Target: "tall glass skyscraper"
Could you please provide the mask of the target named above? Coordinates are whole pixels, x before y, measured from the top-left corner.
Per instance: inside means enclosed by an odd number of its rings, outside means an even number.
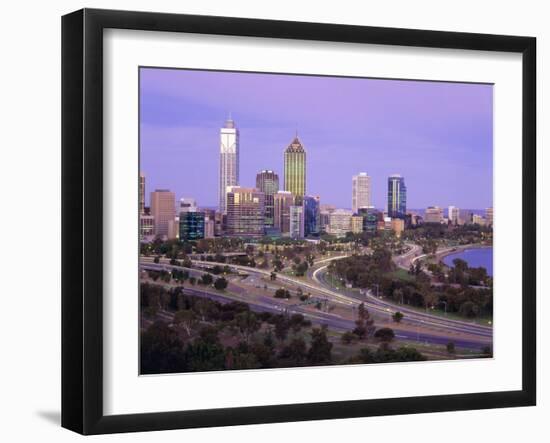
[[[263,192],[265,197],[264,202],[264,207],[265,213],[264,222],[266,227],[269,228],[274,226],[274,196],[279,190],[279,178],[277,174],[270,170],[263,170],[256,175],[256,188]]]
[[[395,174],[388,177],[388,183],[387,206],[388,217],[395,218],[405,219],[406,215],[406,188],[404,179],[400,174]]]
[[[226,197],[228,187],[233,186],[238,186],[239,182],[239,132],[233,120],[229,116],[220,132],[220,155],[219,178],[219,209],[221,213],[226,213]]]
[[[285,191],[291,192],[295,198],[298,197],[296,204],[301,204],[301,199],[306,193],[306,152],[297,135],[284,152],[284,181]]]
[[[263,236],[265,231],[264,220],[264,193],[255,188],[231,187],[227,194],[227,224],[226,235],[236,237],[259,237]]]
[[[320,199],[317,195],[316,197],[310,196],[304,196],[304,234],[306,237],[312,235],[316,235],[320,233]]]

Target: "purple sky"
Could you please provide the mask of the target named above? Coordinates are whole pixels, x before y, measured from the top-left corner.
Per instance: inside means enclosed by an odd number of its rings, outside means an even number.
[[[240,131],[240,185],[254,187],[256,173],[263,169],[275,169],[283,185],[283,151],[291,141],[296,130],[307,152],[307,194],[321,196],[321,202],[351,208],[351,176],[366,171],[372,178],[373,205],[384,209],[388,174],[399,173],[404,175],[408,193],[407,208],[454,205],[463,208],[484,208],[492,205],[492,187],[493,89],[491,85],[262,74],[253,74],[141,68],[140,169],[146,176],[146,194],[157,188],[167,188],[175,192],[177,199],[186,196],[195,197],[200,206],[215,206],[217,201],[219,147],[219,130],[230,111]]]

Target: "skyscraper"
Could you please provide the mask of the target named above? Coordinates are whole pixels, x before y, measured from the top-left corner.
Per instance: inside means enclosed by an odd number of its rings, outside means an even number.
[[[304,205],[290,205],[289,229],[289,233],[290,237],[295,239],[304,237]]]
[[[460,209],[457,207],[453,206],[449,206],[448,209],[448,218],[451,224],[456,226],[460,224]]]
[[[145,202],[145,177],[143,173],[140,173],[139,182],[139,213],[140,215],[144,214]]]
[[[358,209],[361,207],[367,207],[371,206],[371,177],[364,172],[358,173],[360,174],[352,176],[352,209],[354,213],[358,213]]]
[[[265,212],[265,221],[264,219],[265,226],[269,228],[274,226],[274,196],[279,190],[279,179],[277,174],[270,170],[263,170],[256,175],[256,186],[265,196],[265,202],[264,206]]]
[[[400,174],[395,174],[388,177],[387,211],[389,218],[399,218],[404,219],[406,215],[406,188],[404,179]]]
[[[290,233],[290,208],[294,203],[294,198],[292,194],[288,191],[278,191],[274,196],[274,227],[280,231],[284,235]]]
[[[175,217],[175,198],[174,193],[168,190],[160,189],[150,193],[151,213],[154,217],[155,235],[160,236],[168,236],[169,231],[168,229],[169,221],[173,221]]]
[[[219,178],[219,211],[226,214],[226,196],[228,187],[233,186],[238,186],[239,182],[239,132],[235,125],[235,123],[229,116],[220,132],[220,155]]]
[[[235,186],[228,188],[227,199],[227,226],[226,235],[236,237],[260,237],[264,235],[264,193],[255,188],[247,188]]]
[[[291,143],[286,149],[284,153],[284,190],[291,192],[296,199],[296,202],[301,204],[301,199],[306,193],[306,152],[297,135],[296,136]]]
[[[307,236],[316,235],[320,233],[321,228],[320,223],[321,223],[320,216],[320,196],[304,196],[304,235]]]

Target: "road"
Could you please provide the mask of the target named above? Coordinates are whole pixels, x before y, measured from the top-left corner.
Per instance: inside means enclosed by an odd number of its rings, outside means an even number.
[[[324,278],[325,262],[345,257],[339,256],[316,262],[324,265],[309,273],[305,280],[278,274],[277,280],[311,293],[313,297],[327,300],[331,303],[350,308],[350,313],[361,303],[365,303],[370,312],[376,313],[380,317],[389,319],[396,309],[405,314],[405,319],[399,324],[391,324],[398,338],[435,344],[446,344],[452,340],[456,346],[477,350],[492,342],[492,328],[434,316],[407,309],[401,306],[397,309],[395,305],[376,298],[371,294],[360,296],[355,291],[335,290]],[[286,303],[270,296],[250,295],[254,288],[237,290],[235,284],[223,293],[208,289],[191,289],[195,295],[218,299],[242,301],[251,305],[252,309],[257,311],[301,313],[314,323],[325,325],[333,329],[344,331],[352,330],[355,326],[353,318],[309,308],[305,306],[290,306]],[[270,277],[271,271],[229,264],[232,270],[246,273],[259,279]],[[167,260],[155,266],[151,258],[142,257],[142,265],[155,269],[182,268],[168,264]],[[193,260],[193,266],[210,268],[216,265],[223,266],[227,264]],[[192,272],[205,272],[192,268]]]

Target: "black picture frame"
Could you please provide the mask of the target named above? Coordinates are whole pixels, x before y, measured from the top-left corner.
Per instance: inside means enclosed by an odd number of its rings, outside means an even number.
[[[525,406],[536,405],[536,59],[536,38],[527,37],[432,31],[190,15],[84,9],[64,16],[62,20],[62,426],[82,434],[96,434],[311,420]],[[291,404],[107,416],[103,414],[102,269],[103,122],[102,76],[103,72],[103,30],[108,28],[324,41],[509,52],[522,54],[523,74],[522,120],[523,196],[522,219],[523,226],[522,241],[522,390],[493,392],[299,404]]]

